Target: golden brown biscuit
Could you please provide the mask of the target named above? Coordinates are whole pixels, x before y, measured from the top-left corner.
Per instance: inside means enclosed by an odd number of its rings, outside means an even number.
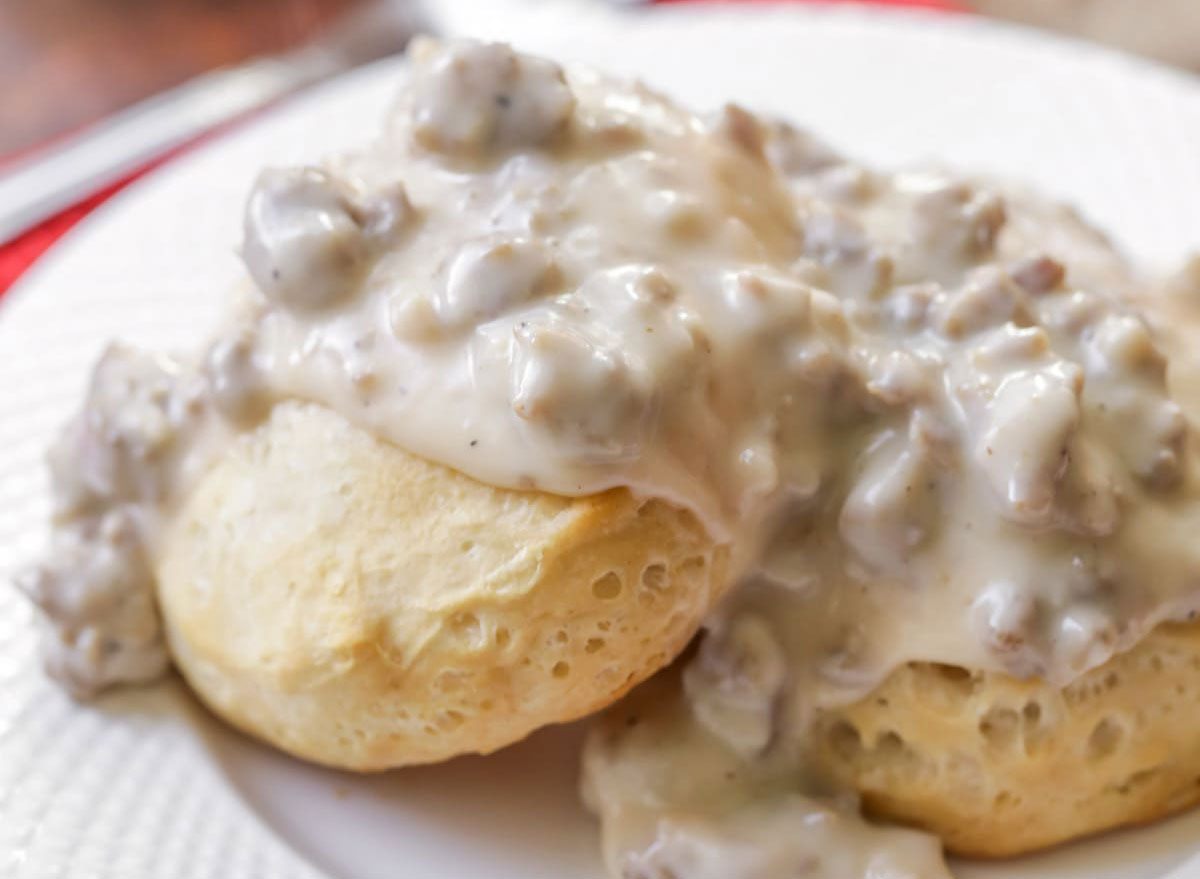
[[[548,723],[571,720],[606,705],[676,656],[727,582],[727,550],[712,541],[693,515],[660,501],[637,499],[624,489],[577,499],[494,488],[385,444],[322,407],[286,402],[257,430],[240,437],[193,490],[166,537],[159,568],[161,606],[175,662],[203,700],[231,723],[301,758],[357,770],[373,770],[495,750]]]
[[[1015,855],[1118,826],[1148,821],[1184,809],[1200,800],[1200,625],[1162,625],[1131,651],[1121,654],[1061,689],[1036,680],[1023,681],[1004,675],[929,664],[913,664],[897,670],[865,700],[819,718],[816,740],[821,764],[860,791],[870,812],[935,831],[952,853],[987,857]]]

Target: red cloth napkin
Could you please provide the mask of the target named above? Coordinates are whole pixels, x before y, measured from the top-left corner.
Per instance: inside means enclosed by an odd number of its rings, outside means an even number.
[[[211,136],[212,132],[172,151],[36,226],[18,238],[0,247],[0,297],[56,241],[94,209],[135,180],[182,152]],[[865,0],[886,5],[930,8],[946,11],[963,11],[963,6],[956,0]],[[704,2],[704,0],[655,0],[660,3],[677,2]],[[862,0],[823,0],[823,2],[862,2]],[[778,2],[809,2],[809,0],[778,0]],[[4,163],[0,161],[0,174]],[[222,132],[229,126],[221,126]]]

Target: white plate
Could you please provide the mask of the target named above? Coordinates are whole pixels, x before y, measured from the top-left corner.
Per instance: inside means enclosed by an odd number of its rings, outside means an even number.
[[[492,758],[361,778],[306,767],[250,742],[209,719],[175,681],[76,707],[41,677],[30,611],[12,590],[0,589],[0,876],[139,879],[318,877],[599,877],[595,830],[574,796],[576,729],[549,731]],[[744,10],[670,8],[637,14],[636,28],[597,5],[444,1],[438,6],[449,27],[514,38],[528,47],[640,75],[700,106],[730,97],[801,120],[850,152],[886,165],[933,158],[1032,182],[1080,204],[1142,259],[1168,265],[1200,240],[1200,88],[1189,79],[1114,54],[967,18],[772,7]],[[257,166],[311,158],[362,139],[375,127],[399,72],[394,61],[367,69],[315,91],[154,175],[105,206],[54,249],[0,307],[0,580],[37,550],[48,506],[40,452],[77,397],[89,362],[109,335],[163,347],[190,346],[202,335],[239,270],[233,251],[242,196]],[[1200,865],[1182,866],[1200,839],[1200,813],[1009,865],[958,865],[959,876],[1103,879],[1200,875]]]

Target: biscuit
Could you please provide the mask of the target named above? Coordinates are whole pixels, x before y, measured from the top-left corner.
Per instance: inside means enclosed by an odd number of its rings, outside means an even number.
[[[1200,625],[1170,624],[1158,627],[1138,645],[1060,689],[1039,680],[1019,680],[1006,675],[931,664],[911,664],[897,670],[863,701],[819,716],[814,742],[817,762],[835,777],[859,790],[869,813],[924,828],[941,836],[948,850],[959,855],[990,857],[1017,855],[1119,826],[1149,821],[1185,809],[1200,798]]]
[[[461,753],[494,751],[543,725],[578,718],[611,703],[682,650],[729,579],[727,546],[714,542],[692,513],[618,489],[579,499],[494,488],[390,446],[320,406],[290,402],[278,405],[266,423],[237,439],[196,486],[168,527],[157,567],[161,608],[174,661],[202,700],[233,725],[303,759],[357,771],[439,761]]]

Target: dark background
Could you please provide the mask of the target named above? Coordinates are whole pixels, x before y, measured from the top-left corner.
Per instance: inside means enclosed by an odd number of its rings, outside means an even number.
[[[362,0],[0,0],[0,156],[22,151],[103,116],[162,89],[176,85],[202,71],[293,47],[311,37]]]

